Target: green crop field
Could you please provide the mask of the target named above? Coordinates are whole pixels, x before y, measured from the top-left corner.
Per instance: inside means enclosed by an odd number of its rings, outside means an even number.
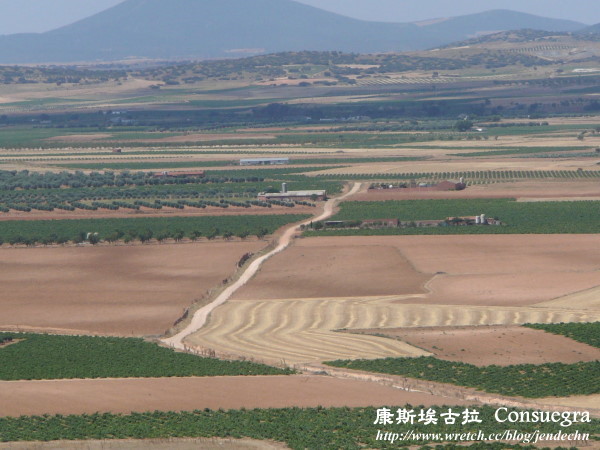
[[[0,380],[26,380],[92,378],[168,377],[177,376],[263,375],[276,375],[289,374],[293,372],[245,361],[226,361],[177,352],[137,338],[124,338],[77,336],[66,336],[12,333],[0,333],[0,337],[11,337],[19,342],[0,348]]]
[[[164,235],[171,238],[175,233],[179,233],[183,236],[190,236],[196,232],[203,236],[222,236],[227,232],[237,235],[244,232],[249,235],[270,234],[280,227],[310,217],[307,215],[251,215],[229,216],[191,217],[159,217],[95,219],[27,221],[4,221],[0,223],[0,238],[5,242],[17,243],[42,242],[50,238],[52,243],[62,240],[76,240],[81,233],[97,233],[100,240],[106,239],[118,232],[123,233],[117,239],[129,236],[135,238],[150,231],[153,237]]]
[[[509,366],[494,366],[480,367],[465,363],[440,360],[433,357],[421,357],[417,358],[391,358],[372,360],[339,360],[325,363],[331,366],[411,377],[475,388],[489,392],[505,395],[538,398],[554,396],[589,395],[600,393],[600,361],[582,362],[573,364],[551,363],[539,365],[525,364]]]
[[[330,220],[349,221],[357,221],[369,219],[389,219],[396,218],[402,221],[443,220],[449,217],[470,216],[484,214],[488,217],[497,217],[503,224],[499,226],[450,226],[362,229],[351,229],[308,231],[307,235],[387,235],[410,234],[547,234],[600,233],[600,201],[554,202],[540,202],[524,203],[511,199],[445,199],[441,200],[422,200],[363,202],[343,202],[339,212]]]
[[[401,441],[400,446],[427,448],[421,445],[433,444],[438,450],[464,448],[498,450],[534,447],[517,444],[472,442],[458,448],[456,444],[442,444],[456,439],[445,439],[445,433],[476,433],[480,430],[486,435],[511,429],[526,433],[554,433],[558,431],[555,423],[523,423],[500,424],[494,418],[495,408],[488,406],[476,406],[469,409],[476,410],[482,423],[462,424],[462,418],[458,418],[455,424],[447,424],[441,418],[437,424],[425,425],[415,420],[413,424],[376,425],[377,408],[300,408],[215,411],[208,410],[188,412],[149,412],[126,415],[104,414],[7,418],[0,418],[0,442],[104,439],[147,439],[200,437],[243,438],[279,441],[296,450],[313,449],[334,449],[357,450],[365,448],[397,448],[399,441],[392,443],[376,439],[379,430],[405,434],[410,429],[419,435]],[[562,428],[563,433],[573,433],[575,429],[590,436],[590,444],[596,442],[600,421],[593,418],[590,423],[577,422],[576,427]],[[422,408],[409,405],[387,405],[394,417],[400,408],[419,413]],[[466,407],[432,407],[436,417],[449,411],[462,413]],[[438,439],[434,433],[442,433]],[[520,410],[510,409],[506,413]]]
[[[600,322],[595,322],[591,323],[571,323],[549,324],[526,324],[527,327],[540,330],[559,335],[563,335],[572,339],[595,347],[600,348]]]

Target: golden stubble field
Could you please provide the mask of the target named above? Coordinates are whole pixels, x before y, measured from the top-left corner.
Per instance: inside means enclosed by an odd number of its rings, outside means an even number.
[[[418,236],[310,238],[298,240],[293,247],[268,261],[257,275],[228,302],[213,312],[206,326],[188,338],[189,345],[213,349],[223,354],[242,355],[274,363],[302,364],[334,359],[370,358],[427,355],[431,352],[402,341],[375,336],[340,333],[336,330],[469,326],[592,321],[600,320],[600,311],[594,296],[588,294],[585,300],[552,304],[553,299],[599,287],[600,255],[600,237],[596,235],[546,235],[524,236],[497,235],[493,236]],[[347,257],[350,251],[362,253],[360,259]]]

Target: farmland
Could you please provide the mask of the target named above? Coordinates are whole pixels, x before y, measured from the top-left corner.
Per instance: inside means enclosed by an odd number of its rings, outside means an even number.
[[[427,393],[406,391],[368,381],[315,375],[298,374],[282,376],[278,375],[222,376],[142,378],[82,379],[23,381],[0,381],[0,417],[63,414],[128,413],[160,411],[188,411],[208,409],[216,410],[263,409],[272,408],[363,407],[387,404],[417,404],[429,407],[444,405],[450,401],[455,405],[468,405],[468,401]],[[20,400],[18,403],[10,401],[16,394]],[[127,396],[121,395],[125,391]]]
[[[244,241],[203,240],[195,243],[165,243],[158,245],[119,245],[46,247],[36,248],[2,248],[0,282],[10,294],[2,297],[3,312],[0,319],[0,327],[4,330],[38,331],[65,334],[84,334],[120,336],[154,336],[162,334],[196,302],[204,299],[234,273],[243,255],[260,252],[269,243],[261,240],[248,239]]]
[[[320,181],[297,175],[289,179],[279,171],[265,171],[268,181],[249,171],[223,176],[217,173],[204,177],[158,177],[152,172],[110,172],[85,174],[81,172],[39,173],[8,171],[0,171],[0,218],[9,219],[27,218],[32,211],[39,215],[47,214],[48,218],[56,218],[56,214],[65,216],[65,212],[102,212],[106,214],[115,211],[114,216],[129,212],[158,212],[164,208],[171,208],[193,212],[226,210],[230,207],[249,210],[259,210],[276,206],[303,206],[302,202],[288,202],[283,205],[271,202],[260,202],[256,200],[257,193],[272,189],[283,181],[287,181],[290,189],[302,190],[325,189],[333,194],[339,192],[341,184],[337,182]]]
[[[12,334],[3,333],[2,336],[17,337],[23,341],[0,350],[0,380],[37,380],[77,378],[114,378],[192,376],[242,375],[283,375],[291,372],[249,362],[235,361],[224,361],[175,352],[136,338],[123,338],[44,335],[26,333]]]
[[[372,408],[315,408],[299,409],[295,408],[236,411],[197,411],[180,413],[168,412],[139,413],[128,415],[98,414],[79,416],[61,416],[6,418],[0,419],[1,439],[5,441],[24,441],[39,440],[48,441],[62,439],[129,439],[191,437],[247,437],[255,439],[269,439],[283,441],[292,449],[317,448],[335,448],[358,449],[365,444],[372,448],[386,448],[389,444],[375,439],[379,425],[373,424],[377,409]],[[420,433],[462,433],[482,429],[486,434],[504,431],[493,418],[495,408],[486,406],[478,408],[482,424],[428,425],[416,423],[410,426]],[[538,427],[541,432],[554,432],[553,424],[521,424],[509,424],[518,431],[531,432]],[[577,429],[584,433],[589,433],[593,436],[597,433],[598,421],[594,419],[589,423],[578,423]],[[494,449],[519,448],[502,444],[486,444],[486,448]],[[408,445],[423,445],[428,439],[402,442]],[[436,413],[448,412],[448,408],[435,408]],[[290,427],[289,423],[295,423],[297,427]]]
[[[180,438],[209,436],[277,441],[292,448],[388,448],[376,437],[375,410],[381,406],[472,407],[482,412],[484,432],[502,431],[485,402],[557,409],[564,407],[598,413],[598,347],[600,244],[600,130],[598,126],[598,75],[573,72],[580,65],[505,51],[514,41],[501,42],[502,50],[453,49],[407,55],[352,55],[335,52],[302,52],[217,61],[120,65],[93,70],[55,67],[0,68],[6,84],[0,86],[0,261],[0,441]],[[326,189],[329,200],[258,201],[258,192],[282,192]],[[412,226],[420,222],[479,215],[499,219],[500,225]],[[419,191],[419,184],[463,178],[467,186],[463,191]],[[289,166],[239,166],[240,158],[289,157]],[[403,227],[357,226],[360,220],[400,219]],[[415,422],[415,431],[468,431],[469,426],[424,426]],[[509,428],[557,432],[556,426],[520,423]],[[446,442],[414,440],[401,445],[453,447]],[[598,421],[577,428],[598,434]],[[290,228],[312,218],[302,232]],[[57,73],[71,81],[56,82]],[[563,35],[543,38],[574,40]],[[353,194],[338,203],[341,193]]]
[[[341,205],[341,211],[331,220],[344,221],[359,221],[369,219],[382,219],[397,218],[403,221],[437,220],[444,221],[447,217],[473,216],[484,213],[489,217],[498,217],[503,223],[499,226],[461,226],[409,227],[393,228],[308,231],[307,235],[386,235],[405,234],[409,235],[424,234],[537,234],[596,233],[600,232],[600,202],[596,201],[570,202],[566,201],[554,202],[519,203],[512,199],[482,199],[456,200],[450,199],[436,200],[417,200],[370,202],[346,202]]]
[[[463,363],[443,361],[432,357],[423,357],[419,358],[391,358],[376,360],[330,361],[325,364],[337,367],[398,375],[466,386],[504,395],[537,398],[570,395],[591,395],[600,393],[600,381],[597,376],[600,365],[600,361],[586,362],[572,364],[552,363],[540,365],[519,365],[503,367],[491,366],[482,368]]]
[[[551,324],[539,324],[537,329],[516,325],[497,325],[457,327],[448,326],[432,327],[358,329],[352,329],[345,332],[351,333],[368,334],[401,340],[429,352],[438,359],[465,363],[481,367],[492,366],[512,366],[522,364],[533,364],[560,363],[569,364],[600,359],[600,349],[575,341],[564,336],[544,332],[541,328],[555,326]],[[585,327],[589,324],[570,324]]]
[[[600,348],[600,322],[593,323],[588,323],[576,324],[572,323],[550,324],[527,324],[526,326],[536,329],[542,330],[547,332],[566,336],[577,341],[585,343],[595,347]]]
[[[120,241],[129,242],[136,240],[146,242],[153,238],[160,240],[171,239],[180,240],[186,237],[204,237],[211,239],[220,236],[242,236],[257,235],[262,237],[273,232],[283,225],[298,221],[309,216],[287,214],[289,215],[275,215],[227,217],[150,217],[126,219],[122,218],[62,220],[26,221],[7,221],[2,223],[1,240],[12,244],[59,243],[68,241],[81,242],[88,240],[87,233],[98,233],[98,240]]]

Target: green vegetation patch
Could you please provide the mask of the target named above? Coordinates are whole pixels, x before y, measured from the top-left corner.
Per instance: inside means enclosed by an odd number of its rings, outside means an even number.
[[[97,378],[165,377],[241,375],[280,375],[293,373],[289,370],[285,370],[245,361],[226,361],[177,352],[137,338],[94,337],[84,336],[62,336],[35,334],[16,334],[0,333],[0,338],[9,337],[24,339],[17,344],[0,348],[0,380],[28,380],[51,379]]]
[[[104,414],[7,418],[0,418],[0,442],[105,439],[133,439],[202,437],[245,438],[285,442],[291,449],[339,449],[356,450],[364,448],[389,448],[399,444],[377,439],[378,430],[405,433],[409,428],[419,435],[412,439],[402,440],[401,446],[420,446],[427,443],[438,443],[437,449],[457,449],[456,444],[438,445],[447,440],[443,437],[438,441],[431,433],[476,433],[480,430],[487,435],[511,429],[532,434],[537,429],[542,433],[558,433],[557,423],[522,423],[499,424],[494,418],[495,407],[477,406],[481,423],[462,425],[460,419],[453,425],[446,425],[442,419],[436,425],[419,423],[415,420],[414,425],[375,425],[377,414],[376,408],[312,408],[262,409],[231,411],[156,412],[136,413],[126,415]],[[590,423],[577,423],[576,429],[581,433],[589,433],[594,440],[600,421],[593,419]],[[469,447],[498,450],[524,447],[503,443],[484,443],[478,442]],[[448,412],[449,407],[434,407],[436,415]],[[403,404],[402,408],[419,412],[421,408]],[[394,415],[399,406],[388,405]],[[453,411],[463,412],[465,407],[452,407]],[[564,433],[572,433],[573,427],[561,429]]]
[[[577,341],[599,348],[600,348],[600,322],[594,322],[592,323],[571,323],[549,324],[525,324],[524,326],[531,328],[545,331],[551,333],[565,336]]]
[[[573,364],[553,363],[538,365],[527,364],[507,366],[494,366],[480,367],[464,363],[440,360],[433,357],[421,357],[417,358],[391,358],[371,360],[339,360],[325,363],[331,366],[403,376],[475,388],[489,392],[505,395],[538,398],[554,396],[589,395],[600,393],[600,361],[582,362]]]
[[[50,237],[56,242],[62,239],[71,240],[76,240],[81,233],[98,233],[98,238],[102,240],[119,231],[127,235],[135,236],[151,231],[153,236],[167,235],[171,236],[174,231],[182,232],[184,236],[190,236],[196,231],[202,236],[222,236],[227,232],[237,235],[244,232],[250,235],[269,234],[287,224],[299,221],[310,216],[304,215],[285,214],[287,215],[250,215],[228,216],[190,217],[159,217],[91,219],[65,220],[19,221],[5,221],[0,224],[0,238],[5,242],[10,242],[19,237],[23,238],[15,243],[25,243],[29,240],[41,242]]]
[[[473,216],[482,214],[500,219],[502,225],[474,226],[447,226],[334,230],[308,231],[308,235],[378,235],[431,234],[549,234],[600,233],[600,201],[518,202],[513,199],[437,199],[435,200],[420,200],[365,202],[345,202],[341,204],[340,212],[331,219],[337,221],[357,221],[369,219],[398,219],[402,221],[443,220],[449,217]]]

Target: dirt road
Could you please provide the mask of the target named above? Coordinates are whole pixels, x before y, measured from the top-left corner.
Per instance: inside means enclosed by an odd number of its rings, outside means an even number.
[[[332,216],[338,203],[348,197],[353,195],[359,191],[362,185],[361,183],[355,183],[348,192],[339,197],[333,198],[327,201],[324,206],[323,212],[318,216],[305,221],[300,224],[291,226],[282,234],[276,247],[271,251],[253,261],[241,275],[239,279],[225,289],[214,301],[200,309],[194,314],[190,322],[182,331],[171,337],[163,339],[162,342],[174,348],[183,350],[185,347],[183,340],[188,336],[196,332],[204,326],[209,315],[213,310],[227,301],[234,293],[248,282],[258,271],[265,261],[287,248],[291,242],[294,235],[299,231],[301,226],[308,224],[312,221],[320,221],[328,218]]]

